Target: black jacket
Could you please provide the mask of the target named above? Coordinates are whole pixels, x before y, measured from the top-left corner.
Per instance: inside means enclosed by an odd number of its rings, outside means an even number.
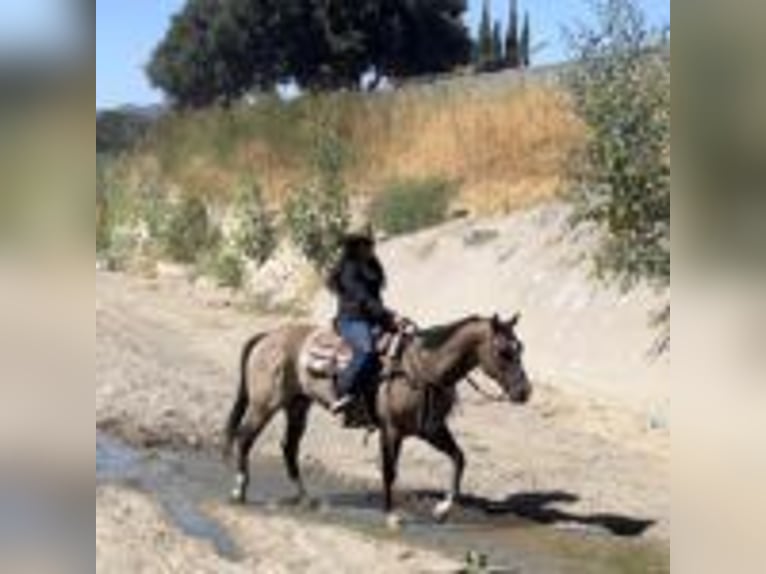
[[[366,261],[360,261],[349,258],[345,258],[336,269],[331,282],[331,287],[338,297],[338,317],[366,320],[378,325],[388,328],[393,320],[392,314],[384,305],[382,299],[382,291],[385,284],[385,276],[380,262],[376,258]]]

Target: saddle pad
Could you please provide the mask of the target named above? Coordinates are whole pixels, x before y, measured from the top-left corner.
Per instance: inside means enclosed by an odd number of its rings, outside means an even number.
[[[347,367],[352,358],[352,351],[342,338],[330,330],[318,329],[305,343],[302,353],[302,361],[307,370],[314,375],[332,377]]]

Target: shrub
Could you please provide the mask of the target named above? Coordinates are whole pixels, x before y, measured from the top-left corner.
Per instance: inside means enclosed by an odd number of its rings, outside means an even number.
[[[589,222],[605,232],[599,249],[595,255],[596,270],[600,277],[618,279],[626,289],[643,279],[666,286],[670,280],[670,61],[667,35],[649,29],[641,12],[634,0],[599,0],[596,4],[597,25],[571,34],[572,44],[579,63],[570,75],[568,83],[576,111],[587,127],[587,139],[570,161],[569,178],[572,184],[569,194],[575,206],[574,223]]]
[[[273,216],[268,210],[260,186],[256,184],[242,192],[238,200],[237,213],[239,220],[239,225],[235,235],[235,243],[245,257],[259,264],[265,263],[272,255],[278,245],[278,230]]]
[[[107,251],[110,247],[112,231],[112,219],[106,186],[106,160],[97,155],[96,172],[96,252],[101,253]]]
[[[342,175],[348,155],[338,139],[332,135],[320,134],[316,147],[317,151],[314,163],[319,175],[313,181],[294,190],[286,203],[286,223],[290,237],[306,258],[321,270],[327,269],[336,258],[341,239],[348,226],[350,218],[349,202]]]
[[[171,208],[166,224],[163,228],[157,230],[160,236],[164,254],[179,263],[193,263],[198,257],[200,253],[210,250],[217,245],[220,239],[220,234],[215,226],[211,223],[207,208],[204,202],[196,196],[185,196],[179,204]]]
[[[96,252],[101,253],[109,250],[111,242],[111,229],[108,204],[104,195],[98,194],[96,205]]]
[[[244,282],[245,275],[243,262],[239,254],[229,248],[213,249],[205,253],[197,259],[197,271],[201,274],[213,278],[218,286],[236,289],[240,289]]]
[[[396,181],[386,186],[376,197],[371,206],[371,217],[375,226],[392,235],[409,233],[439,224],[447,218],[450,203],[457,192],[457,185],[440,178],[427,178]]]
[[[324,185],[314,182],[294,190],[286,205],[286,223],[291,239],[307,259],[319,269],[324,270],[334,261],[343,235],[349,224],[349,209],[348,200],[342,187]]]

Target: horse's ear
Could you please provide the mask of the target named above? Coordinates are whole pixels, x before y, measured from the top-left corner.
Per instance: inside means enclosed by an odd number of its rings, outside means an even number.
[[[491,324],[494,331],[499,331],[502,327],[502,321],[499,315],[495,314],[492,318],[491,320]]]
[[[521,319],[521,313],[516,313],[508,323],[511,328],[515,328],[517,326]]]

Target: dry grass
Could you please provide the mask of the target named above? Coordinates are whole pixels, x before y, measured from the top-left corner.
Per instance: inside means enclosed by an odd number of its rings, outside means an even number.
[[[317,134],[328,130],[337,135],[350,153],[348,181],[354,194],[370,196],[388,182],[403,178],[445,177],[461,183],[460,205],[478,213],[506,212],[551,196],[558,187],[569,150],[583,135],[565,97],[551,88],[528,85],[499,93],[438,88],[404,90],[384,95],[340,94],[307,98],[286,104],[269,100],[254,106],[228,110],[210,110],[173,116],[161,122],[140,149],[123,163],[133,183],[149,176],[165,189],[177,189],[227,204],[242,181],[258,179],[270,201],[281,203],[291,186],[311,173]]]

